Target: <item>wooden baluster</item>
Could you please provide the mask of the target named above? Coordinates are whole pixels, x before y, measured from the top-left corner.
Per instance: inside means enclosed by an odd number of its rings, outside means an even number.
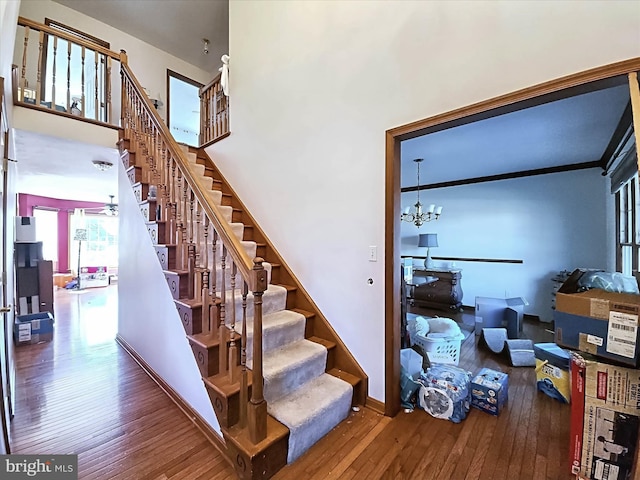
[[[52,107],[55,111],[56,107],[56,69],[57,61],[56,63],[57,57],[57,43],[58,37],[54,36],[53,39],[53,53],[52,76]],[[68,106],[66,111],[69,112]]]
[[[27,85],[26,75],[27,63],[27,53],[30,30],[30,27],[26,26],[25,29],[23,52],[22,64],[20,81],[19,96],[19,101],[24,101],[24,91]]]
[[[169,223],[170,239],[170,244],[177,245],[177,215],[176,192],[177,179],[176,174],[176,163],[174,157],[170,157],[171,166],[171,170],[170,201],[169,207],[170,211]]]
[[[216,302],[217,296],[217,278],[218,274],[217,265],[217,259],[216,254],[217,252],[218,234],[214,227],[213,229],[212,244],[212,261],[210,281],[210,297],[212,302]],[[212,327],[218,329],[219,327],[218,322],[211,322]],[[218,309],[221,302],[216,304]]]
[[[195,276],[196,262],[196,249],[194,241],[194,195],[193,190],[189,187],[188,196],[189,207],[188,238],[188,263],[187,267],[188,273],[188,298],[193,299],[195,295],[195,282],[196,274]]]
[[[182,171],[178,168],[176,177],[175,208],[176,228],[175,233],[176,257],[176,263],[181,269],[183,268],[181,255],[182,247],[182,234],[181,236],[182,228],[181,190],[182,180]]]
[[[242,292],[242,327],[241,350],[241,376],[240,380],[241,384],[240,389],[240,397],[239,426],[245,429],[247,422],[248,383],[247,356],[246,348],[247,338],[247,304],[248,286],[245,280],[243,281]]]
[[[181,202],[182,216],[183,221],[181,231],[181,243],[182,247],[181,251],[182,263],[182,269],[188,270],[188,225],[189,221],[187,199],[187,194],[189,187],[185,176],[183,174],[182,181],[182,185],[183,189]]]
[[[203,249],[203,263],[204,267],[202,277],[202,315],[203,329],[207,332],[211,332],[211,322],[210,324],[211,314],[210,310],[211,306],[211,299],[209,289],[210,280],[209,255],[208,234],[209,236],[209,218],[205,213],[204,217],[203,240],[204,244]]]
[[[156,220],[161,220],[165,222],[165,231],[168,225],[168,213],[167,209],[168,201],[168,194],[167,187],[169,166],[169,162],[167,156],[167,151],[166,144],[163,140],[161,143],[161,158],[162,164],[161,173],[160,188],[161,192],[158,192],[158,202],[159,206],[158,210],[159,216]]]
[[[84,118],[87,116],[86,102],[85,89],[85,57],[86,51],[84,45],[81,48],[81,104]]]
[[[237,339],[237,332],[235,331],[236,317],[235,295],[236,289],[236,283],[237,267],[235,262],[232,262],[230,285],[230,295],[232,303],[231,310],[230,344],[229,349],[229,381],[236,384],[239,380],[239,370],[235,367],[238,363],[238,351],[236,343]]]
[[[253,328],[253,345],[252,392],[251,399],[249,403],[247,415],[250,439],[255,445],[266,438],[267,404],[263,395],[264,382],[263,375],[262,338],[262,297],[267,285],[267,276],[263,264],[263,259],[258,257],[254,259],[253,276],[253,291],[254,305]]]
[[[199,201],[195,201],[196,222],[196,226],[194,234],[195,260],[196,269],[202,271],[207,267],[201,263],[204,257],[202,253],[203,246],[201,242],[202,227],[202,206]],[[202,294],[202,275],[196,277],[197,284],[194,293],[194,298],[197,294],[197,298],[201,303],[203,299]]]
[[[220,307],[219,340],[219,366],[220,374],[226,373],[228,353],[227,342],[227,334],[228,330],[226,326],[226,304],[227,300],[226,283],[226,261],[227,249],[223,242],[222,246],[220,264],[221,264],[220,277]],[[234,308],[233,303],[233,298],[231,298],[232,305],[231,308]]]
[[[67,89],[66,104],[69,112],[71,109],[72,104],[71,99],[71,92],[70,88],[71,78],[71,57],[72,45],[70,41],[67,41],[67,62],[68,60],[67,69]]]
[[[42,84],[41,80],[42,72],[42,62],[44,42],[44,32],[40,30],[39,41],[39,52],[37,70],[36,95],[36,105],[41,106],[41,88]]]
[[[112,114],[113,116],[112,107],[112,90],[111,86],[112,78],[111,80],[112,72],[112,59],[109,55],[106,58],[107,65],[106,70],[106,118],[103,120],[108,123],[113,123]]]

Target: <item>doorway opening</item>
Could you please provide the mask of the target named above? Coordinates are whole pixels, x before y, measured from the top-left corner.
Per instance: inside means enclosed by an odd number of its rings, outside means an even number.
[[[568,76],[491,99],[386,131],[386,193],[385,242],[387,255],[385,261],[385,415],[394,416],[400,408],[401,282],[400,220],[401,204],[400,200],[401,184],[401,142],[429,134],[514,112],[569,97],[625,83],[634,86],[631,78],[640,68],[640,59],[632,59]],[[638,87],[635,79],[636,99]],[[632,89],[632,104],[634,96]]]
[[[167,125],[171,133],[177,142],[196,147],[200,145],[199,137],[200,135],[200,97],[199,93],[203,85],[183,75],[167,69]]]

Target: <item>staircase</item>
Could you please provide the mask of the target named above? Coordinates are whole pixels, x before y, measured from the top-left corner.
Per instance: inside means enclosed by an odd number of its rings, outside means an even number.
[[[285,465],[294,461],[328,432],[348,416],[351,406],[365,404],[367,388],[366,376],[203,149],[195,149],[177,145],[151,105],[128,67],[123,65],[123,123],[118,144],[122,160],[153,244],[226,442],[229,457],[240,478],[269,478]]]

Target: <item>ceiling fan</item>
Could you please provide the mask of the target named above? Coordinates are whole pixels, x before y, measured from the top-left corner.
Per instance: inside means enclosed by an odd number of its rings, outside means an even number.
[[[105,203],[104,207],[86,208],[85,207],[85,211],[97,211],[97,213],[106,215],[111,216],[118,216],[118,204],[114,203],[114,195],[109,195],[110,199],[109,203]]]

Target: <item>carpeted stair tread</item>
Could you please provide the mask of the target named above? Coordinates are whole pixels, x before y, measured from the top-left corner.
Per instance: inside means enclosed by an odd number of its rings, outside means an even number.
[[[268,352],[284,346],[304,339],[305,328],[306,320],[304,316],[296,312],[289,310],[282,310],[263,315],[263,351],[265,355]],[[247,357],[250,360],[253,356],[253,318],[247,318],[247,341],[246,345]],[[241,324],[236,327],[237,331],[241,332],[242,326]]]
[[[322,374],[301,385],[294,393],[268,403],[268,413],[289,428],[290,432],[288,457],[287,462],[291,463],[348,416],[352,402],[353,390],[352,386],[348,383],[328,374]]]
[[[307,340],[302,340],[271,351],[263,355],[264,397],[268,403],[272,402],[290,394],[301,385],[323,374],[326,368],[327,350],[323,346]],[[247,361],[248,366],[252,367],[252,361]]]
[[[263,316],[286,308],[287,289],[281,286],[272,284],[268,284],[267,288],[262,297],[262,302]],[[236,321],[240,322],[242,318],[242,291],[238,288],[235,293]],[[249,291],[246,302],[247,306],[246,317],[252,317],[254,308],[253,301],[253,296]],[[227,315],[226,319],[230,319],[230,310],[232,299],[227,298],[226,305]],[[220,292],[217,297],[220,298]]]

